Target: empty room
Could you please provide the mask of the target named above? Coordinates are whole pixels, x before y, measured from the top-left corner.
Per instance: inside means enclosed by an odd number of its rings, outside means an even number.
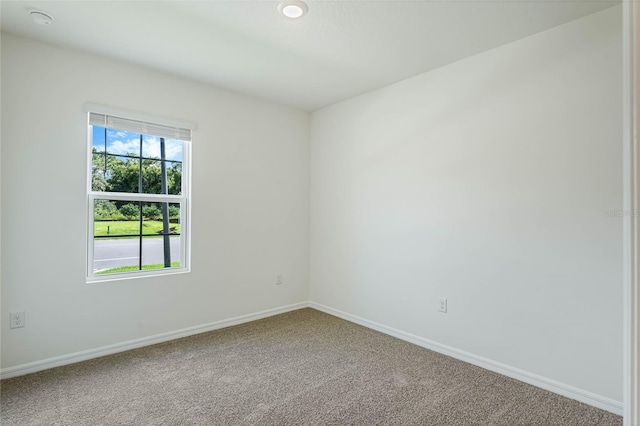
[[[17,1],[1,1],[1,379],[0,419],[1,425],[600,425],[637,426],[637,220],[635,179],[634,88],[633,5],[617,1]]]

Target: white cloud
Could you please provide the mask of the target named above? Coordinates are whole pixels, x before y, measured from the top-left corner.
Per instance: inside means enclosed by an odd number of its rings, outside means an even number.
[[[108,142],[107,151],[112,154],[119,154],[121,155],[128,154],[139,155],[139,145],[140,147],[139,139],[131,139],[125,142],[120,140],[110,141]]]
[[[134,138],[125,141],[119,140],[110,141],[108,144],[108,152],[113,154],[120,155],[130,154],[137,155],[139,154],[140,146],[140,142],[139,138]],[[159,138],[153,137],[144,137],[142,144],[142,152],[144,157],[160,158],[160,143]],[[182,143],[178,141],[166,140],[165,145],[165,152],[167,160],[182,160]]]
[[[165,150],[166,158],[168,159],[182,161],[182,142],[173,140],[165,140]]]

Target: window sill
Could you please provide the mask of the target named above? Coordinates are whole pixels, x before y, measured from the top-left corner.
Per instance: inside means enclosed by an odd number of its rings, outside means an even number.
[[[116,273],[107,275],[101,275],[91,276],[86,278],[86,283],[90,284],[106,282],[120,281],[144,278],[158,277],[172,275],[190,273],[190,268],[186,267],[180,268],[173,268],[166,270],[162,269],[160,270],[156,270],[133,272]]]

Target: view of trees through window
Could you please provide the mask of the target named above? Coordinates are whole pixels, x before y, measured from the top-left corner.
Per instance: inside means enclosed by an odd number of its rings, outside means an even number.
[[[93,274],[104,274],[181,266],[181,204],[178,198],[182,193],[183,142],[179,141],[96,126],[92,126],[91,169],[91,190],[93,194]],[[163,196],[168,198],[166,202],[161,201]]]

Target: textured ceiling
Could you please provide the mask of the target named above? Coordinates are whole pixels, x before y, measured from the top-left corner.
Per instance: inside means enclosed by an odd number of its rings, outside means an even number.
[[[309,110],[313,110],[370,90],[378,88],[587,15],[620,3],[608,1],[513,0],[381,1],[354,0],[344,1],[307,1],[310,10],[302,19],[290,20],[277,13],[277,1],[18,1],[3,0],[1,4],[2,30],[46,42],[141,64],[221,87]],[[30,6],[53,13],[56,19],[51,26],[34,25],[26,11]]]

